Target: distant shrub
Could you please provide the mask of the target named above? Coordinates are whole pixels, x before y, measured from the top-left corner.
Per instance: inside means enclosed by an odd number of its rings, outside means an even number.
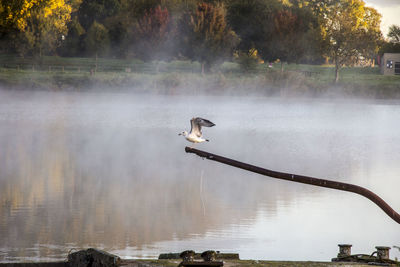
[[[225,62],[219,66],[218,65],[218,69],[224,73],[232,72],[236,72],[240,71],[240,65],[236,62]]]
[[[237,61],[240,66],[241,70],[245,72],[248,72],[256,70],[258,65],[259,60],[256,49],[252,49],[247,52],[239,52],[237,57]]]
[[[160,77],[157,82],[158,85],[168,89],[175,88],[179,86],[181,82],[179,75],[176,73],[168,73],[170,74],[165,74]]]
[[[308,80],[303,73],[294,71],[286,71],[282,72],[278,71],[268,71],[264,76],[263,82],[265,87],[270,89],[272,94],[277,94],[285,96],[300,96],[313,93],[312,84]]]

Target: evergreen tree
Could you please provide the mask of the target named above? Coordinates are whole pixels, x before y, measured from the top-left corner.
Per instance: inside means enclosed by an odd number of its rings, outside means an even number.
[[[84,40],[85,48],[87,54],[93,56],[97,57],[100,56],[105,56],[109,50],[109,46],[110,42],[109,38],[108,31],[104,26],[96,21],[94,21],[88,30]]]
[[[227,17],[230,25],[240,39],[239,49],[243,51],[251,51],[254,47],[259,51],[260,55],[263,59],[267,60],[268,47],[267,42],[271,40],[274,29],[274,18],[273,16],[277,11],[282,9],[281,3],[277,0],[232,0],[228,2],[228,15]]]
[[[387,41],[383,41],[383,43],[380,48],[379,53],[379,54],[390,53],[400,53],[400,26],[394,25],[389,26],[389,31],[387,35],[388,39]]]
[[[400,26],[396,25],[391,25],[389,28],[388,37],[390,42],[395,43],[396,43],[400,44]]]
[[[78,16],[80,24],[87,30],[92,26],[95,20],[97,24],[98,23],[103,24],[107,18],[111,17],[119,12],[121,8],[120,0],[83,0],[79,8],[78,12]]]
[[[26,0],[15,1],[9,0],[5,0],[0,2],[0,37],[8,40],[9,50],[25,55],[29,53],[40,56],[44,53],[54,54],[57,47],[61,45],[62,37],[68,33],[67,24],[71,18],[72,7],[68,3],[63,0],[34,0],[30,1]]]

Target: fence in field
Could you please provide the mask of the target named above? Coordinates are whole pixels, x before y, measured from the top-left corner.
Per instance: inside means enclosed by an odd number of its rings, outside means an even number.
[[[42,59],[24,58],[4,55],[6,56],[0,56],[0,68],[21,71],[62,72],[77,73],[83,72],[87,73],[104,72],[129,73],[141,73],[150,74],[175,72],[192,73],[201,73],[201,64],[197,62],[183,61],[159,62],[143,62],[136,60],[97,59],[93,58],[73,58],[43,57]],[[272,70],[266,65],[261,65],[255,69],[244,71],[240,68],[238,64],[232,63],[227,63],[219,67],[219,71],[225,73],[241,73],[246,72],[252,74],[258,74],[279,70]],[[307,77],[315,76],[321,73],[310,70],[289,70],[289,72],[298,73]]]
[[[201,72],[201,68],[196,66],[170,66],[170,64],[159,64],[159,65],[152,63],[137,63],[125,64],[117,63],[115,64],[107,62],[96,63],[90,62],[75,62],[77,63],[69,62],[43,62],[43,63],[24,61],[16,61],[10,62],[4,61],[0,61],[0,68],[17,70],[20,71],[34,71],[61,72],[87,72],[91,73],[98,72],[124,72],[128,73],[132,72],[153,74],[153,73],[178,71],[179,72],[191,72],[196,73]]]

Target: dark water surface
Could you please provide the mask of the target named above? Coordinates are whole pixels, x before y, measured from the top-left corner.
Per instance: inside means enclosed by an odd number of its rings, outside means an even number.
[[[212,141],[195,147],[274,170],[324,178],[357,184],[374,191],[400,213],[400,105],[389,103],[313,100],[284,100],[263,98],[150,96],[125,94],[0,92],[0,262],[10,261],[64,259],[71,249],[98,247],[126,258],[139,257],[157,257],[159,253],[174,252],[191,249],[201,252],[208,249],[240,253],[241,258],[281,260],[329,260],[337,255],[337,243],[353,243],[352,253],[371,253],[377,245],[400,246],[400,226],[370,201],[355,194],[276,180],[205,160],[184,152],[184,147],[190,144],[176,134],[189,128],[189,118],[202,115],[218,125],[202,132]],[[400,251],[391,249],[391,258],[400,257]]]

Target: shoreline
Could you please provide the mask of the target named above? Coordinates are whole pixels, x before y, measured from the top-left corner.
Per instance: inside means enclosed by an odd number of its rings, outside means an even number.
[[[363,74],[356,76],[343,75],[343,81],[335,84],[324,76],[306,76],[299,72],[288,70],[282,73],[277,71],[258,74],[252,74],[225,72],[218,72],[202,75],[197,73],[173,72],[145,73],[101,72],[93,74],[82,72],[54,72],[23,70],[18,71],[0,68],[0,89],[14,91],[54,91],[77,92],[128,92],[142,94],[181,95],[261,96],[291,98],[298,97],[313,98],[317,97],[330,98],[392,99],[400,99],[400,76],[389,77],[378,74],[367,76]]]
[[[237,253],[221,253],[218,251],[208,250],[201,253],[196,253],[192,250],[187,250],[180,253],[163,253],[159,255],[158,259],[122,259],[118,256],[99,249],[91,248],[69,253],[65,261],[31,262],[8,262],[0,263],[0,267],[93,267],[102,266],[117,267],[121,266],[132,267],[221,267],[302,267],[310,266],[315,267],[343,267],[347,266],[356,267],[365,267],[373,265],[378,266],[400,266],[400,261],[391,260],[388,253],[389,247],[377,247],[378,253],[376,256],[363,254],[357,254],[351,255],[350,245],[339,245],[340,249],[337,258],[332,258],[331,261],[316,261],[274,260],[254,260],[250,259],[242,260]]]
[[[354,267],[371,267],[371,264],[363,263],[351,262],[307,261],[287,261],[283,260],[279,261],[257,260],[224,260],[224,266],[227,267],[287,267],[305,267],[309,266],[316,267],[345,267],[349,266]],[[181,261],[179,260],[151,260],[137,259],[135,260],[121,260],[120,264],[115,266],[138,267],[177,267]],[[0,263],[0,267],[71,267],[75,265],[70,265],[67,261],[56,261],[54,262],[33,262],[11,263]],[[375,264],[375,266],[400,266],[399,264],[386,265],[380,264]]]

